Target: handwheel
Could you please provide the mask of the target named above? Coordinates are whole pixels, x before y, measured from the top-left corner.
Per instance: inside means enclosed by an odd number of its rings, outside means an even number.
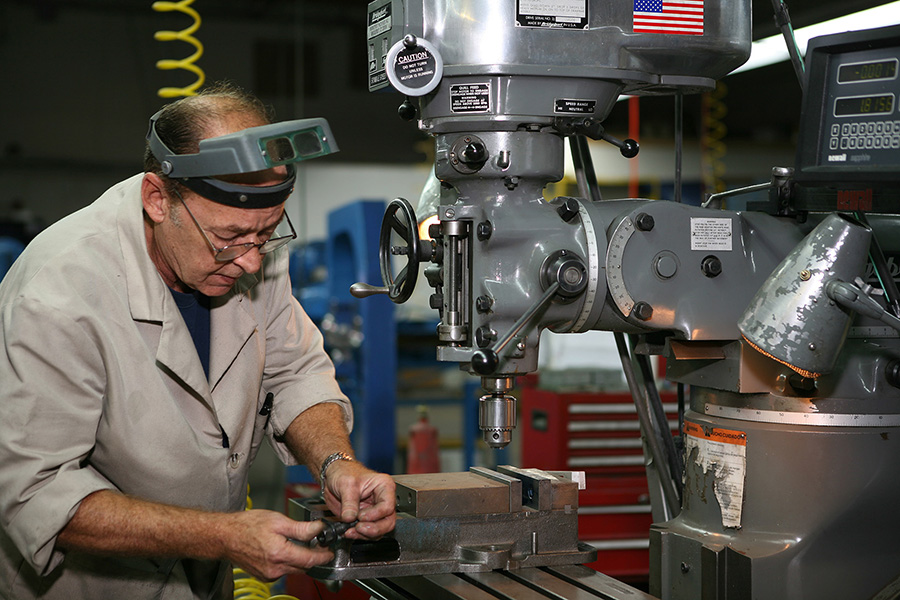
[[[402,198],[397,198],[388,203],[382,222],[379,243],[379,255],[382,279],[391,300],[399,305],[409,299],[415,287],[419,269],[420,249],[417,222],[414,210],[410,203]],[[395,255],[406,255],[406,263],[395,277],[393,273],[391,257]],[[405,243],[405,246],[392,246],[392,233],[397,233]]]

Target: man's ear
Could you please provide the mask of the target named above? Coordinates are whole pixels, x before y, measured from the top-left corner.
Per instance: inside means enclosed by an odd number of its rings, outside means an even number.
[[[147,172],[144,176],[141,186],[141,195],[144,211],[153,222],[160,223],[165,220],[170,209],[170,203],[165,191],[165,183],[159,175]]]

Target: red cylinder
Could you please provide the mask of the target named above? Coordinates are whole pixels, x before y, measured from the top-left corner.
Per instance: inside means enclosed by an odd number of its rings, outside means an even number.
[[[407,473],[433,473],[440,472],[440,460],[439,456],[438,429],[428,422],[427,408],[423,406],[419,408],[419,420],[410,427],[407,454]]]

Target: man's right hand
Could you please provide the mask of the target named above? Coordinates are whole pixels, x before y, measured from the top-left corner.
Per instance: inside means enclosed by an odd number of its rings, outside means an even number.
[[[297,522],[277,512],[265,510],[251,510],[227,515],[223,522],[220,534],[224,543],[226,558],[256,578],[266,581],[273,581],[287,574],[300,573],[314,566],[325,564],[335,557],[327,547],[309,547],[309,542],[325,528],[321,521]]]

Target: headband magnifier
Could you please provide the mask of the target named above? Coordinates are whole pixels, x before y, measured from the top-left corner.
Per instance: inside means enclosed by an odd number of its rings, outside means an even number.
[[[196,154],[175,154],[162,142],[156,131],[156,123],[160,116],[161,110],[151,117],[147,137],[150,150],[160,163],[162,172],[202,196],[219,203],[242,208],[267,208],[283,203],[291,193],[296,179],[294,163],[338,152],[328,122],[323,118],[301,119],[254,127],[218,137],[201,140]],[[265,170],[282,165],[287,166],[288,174],[284,181],[268,186],[251,186],[232,183],[214,178],[218,175],[231,175]]]

